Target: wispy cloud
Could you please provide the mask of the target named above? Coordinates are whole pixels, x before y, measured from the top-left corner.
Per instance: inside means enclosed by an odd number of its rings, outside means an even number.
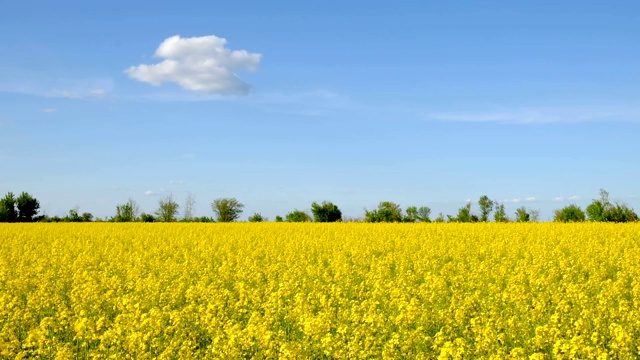
[[[39,110],[44,113],[54,113],[58,111],[58,109],[56,108],[46,108]]]
[[[516,203],[527,202],[536,201],[536,197],[530,196],[529,197],[517,198],[507,199],[503,200],[503,202],[508,203]]]
[[[580,200],[581,198],[579,196],[575,195],[572,196],[567,199],[570,200]]]
[[[152,190],[148,190],[146,191],[145,191],[144,195],[147,196],[154,196],[158,194],[154,191]]]
[[[240,71],[255,71],[260,63],[262,54],[250,53],[245,50],[230,50],[226,48],[227,40],[213,35],[199,37],[183,38],[177,35],[165,39],[156,50],[154,56],[165,60],[155,64],[144,64],[129,67],[125,72],[131,78],[157,86],[168,82],[177,84],[183,88],[192,91],[226,95],[230,94],[241,95],[247,94],[250,89],[250,85],[242,81],[236,74]]]
[[[526,108],[506,109],[487,111],[433,112],[426,115],[427,119],[450,122],[490,122],[527,124],[568,122],[572,123],[587,122],[608,122],[612,121],[623,122],[640,122],[640,107],[614,107],[604,106],[602,107],[576,108],[545,107],[537,108]]]
[[[173,185],[181,185],[185,183],[185,181],[183,180],[170,180],[169,183]]]
[[[14,79],[13,81],[7,81],[0,85],[0,92],[4,92],[29,95],[34,96],[58,98],[78,99],[103,98],[111,92],[114,86],[112,79],[108,78],[65,79],[47,79],[46,77],[33,75],[28,77],[40,79],[38,81]]]
[[[563,201],[564,199],[564,197],[556,196],[558,197],[556,197],[552,200],[557,201]]]

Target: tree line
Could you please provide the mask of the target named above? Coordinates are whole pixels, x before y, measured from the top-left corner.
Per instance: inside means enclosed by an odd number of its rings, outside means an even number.
[[[191,194],[188,195],[183,206],[182,218],[179,215],[180,205],[169,195],[159,200],[157,209],[152,213],[141,212],[138,203],[130,198],[127,202],[117,205],[113,216],[105,219],[97,219],[89,212],[80,213],[77,208],[71,209],[65,217],[38,215],[40,204],[37,199],[24,191],[17,197],[10,191],[0,201],[0,222],[84,222],[99,221],[122,222],[238,222],[245,206],[235,198],[217,198],[210,204],[214,217],[194,216],[195,197]],[[400,205],[390,201],[382,201],[375,209],[365,209],[364,219],[343,219],[341,210],[333,203],[327,200],[321,203],[313,202],[310,207],[311,213],[296,209],[283,216],[276,216],[274,220],[278,222],[335,222],[346,221],[381,222],[449,222],[470,223],[491,221],[491,214],[494,222],[539,222],[539,211],[522,206],[516,209],[513,218],[507,215],[504,204],[483,195],[478,200],[479,213],[472,212],[472,203],[468,202],[457,211],[456,215],[445,215],[441,213],[432,220],[431,209],[426,206],[409,206],[403,211]],[[635,222],[640,219],[633,209],[624,204],[610,202],[608,191],[601,189],[599,198],[594,200],[583,211],[579,206],[572,204],[554,211],[554,222],[581,222],[585,221],[606,222]],[[254,213],[248,218],[248,222],[259,222],[270,221],[259,213]]]

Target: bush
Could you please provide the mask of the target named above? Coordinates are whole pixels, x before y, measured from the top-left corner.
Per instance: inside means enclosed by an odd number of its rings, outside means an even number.
[[[310,216],[306,213],[304,211],[298,210],[296,209],[286,215],[286,221],[289,222],[307,222],[312,220]]]
[[[313,202],[311,206],[311,210],[314,218],[314,221],[319,222],[336,222],[342,220],[342,214],[338,207],[334,204],[327,201],[325,201],[320,204]]]
[[[586,217],[584,212],[581,208],[574,204],[565,207],[554,212],[554,221],[559,222],[580,222],[585,221]]]

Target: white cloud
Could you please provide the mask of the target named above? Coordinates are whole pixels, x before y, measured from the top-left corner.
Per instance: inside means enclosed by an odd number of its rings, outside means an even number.
[[[46,108],[39,110],[44,113],[53,113],[57,112],[57,109],[55,108]]]
[[[109,92],[105,89],[99,88],[95,88],[97,89],[93,89],[89,90],[89,94],[96,96],[102,96],[107,94]]]
[[[172,180],[171,179],[170,184],[177,185],[181,185],[185,183],[185,181],[183,180]]]
[[[156,194],[157,193],[152,190],[148,190],[146,191],[145,191],[144,195],[149,196],[155,196]]]
[[[558,197],[560,196],[556,197],[552,200],[557,201],[562,201],[565,199],[562,197]]]
[[[580,198],[579,196],[575,195],[572,196],[567,199],[572,200],[579,200]]]
[[[636,122],[640,121],[640,108],[635,107],[618,107],[605,106],[601,107],[578,108],[556,107],[527,108],[505,109],[486,111],[439,112],[427,114],[427,118],[440,121],[463,122],[484,122],[517,123],[523,124],[532,123],[547,123],[570,122],[574,123],[589,122],[617,121],[632,122]]]
[[[125,71],[131,78],[157,86],[167,82],[173,82],[188,90],[213,94],[245,94],[249,92],[250,86],[244,82],[235,73],[239,71],[255,71],[260,63],[262,54],[250,53],[245,50],[230,50],[226,48],[226,39],[212,35],[208,36],[184,38],[177,35],[165,39],[157,49],[154,56],[165,60],[155,64],[143,64],[130,67]]]
[[[531,197],[519,198],[507,199],[503,200],[504,202],[509,203],[509,202],[514,203],[527,202],[536,200],[536,197],[530,196]]]

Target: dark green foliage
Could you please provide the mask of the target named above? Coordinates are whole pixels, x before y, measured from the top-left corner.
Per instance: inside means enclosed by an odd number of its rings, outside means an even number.
[[[12,192],[8,192],[0,201],[0,222],[16,222],[18,219],[18,215],[16,207],[17,203],[15,196]]]
[[[630,208],[625,205],[616,203],[614,206],[609,200],[609,193],[602,188],[600,191],[600,197],[598,200],[594,200],[586,209],[587,216],[590,221],[605,222],[629,222],[638,221],[638,215]]]
[[[275,222],[282,222],[285,220],[281,217],[283,216],[277,215],[275,218]]]
[[[639,220],[638,215],[634,211],[634,210],[624,205],[617,204],[606,211],[605,216],[605,221],[612,222],[634,222]]]
[[[22,192],[16,200],[17,212],[17,222],[32,222],[37,214],[40,207],[39,201],[26,192]]]
[[[312,220],[311,217],[306,212],[299,210],[296,209],[286,215],[286,221],[289,222],[308,222]]]
[[[311,206],[311,211],[316,222],[336,222],[342,220],[342,214],[339,208],[335,204],[325,201],[320,204],[313,202]]]
[[[243,211],[244,205],[234,198],[219,198],[215,199],[211,205],[214,213],[218,222],[233,222],[239,218]]]
[[[143,222],[153,222],[155,221],[155,217],[153,215],[145,213],[142,213],[140,216],[140,221]]]
[[[565,207],[554,212],[554,221],[559,222],[580,222],[585,221],[586,216],[582,209],[574,204],[572,204]]]
[[[250,217],[249,217],[248,221],[251,222],[261,222],[265,221],[265,218],[259,213],[255,213]]]
[[[516,217],[516,222],[529,222],[531,217],[529,213],[526,208],[527,207],[521,206],[523,207],[518,208],[515,213]]]
[[[380,203],[377,209],[371,211],[365,210],[365,222],[402,222],[404,217],[403,218],[401,206],[392,202],[386,201]]]
[[[443,223],[445,222],[445,218],[443,213],[439,213],[439,214],[434,220],[434,222],[439,223]]]
[[[486,195],[482,195],[484,196],[481,196],[478,202],[480,209],[481,214],[479,220],[483,222],[487,222],[489,218],[489,215],[493,209],[494,203],[495,205],[494,201],[490,200]]]

